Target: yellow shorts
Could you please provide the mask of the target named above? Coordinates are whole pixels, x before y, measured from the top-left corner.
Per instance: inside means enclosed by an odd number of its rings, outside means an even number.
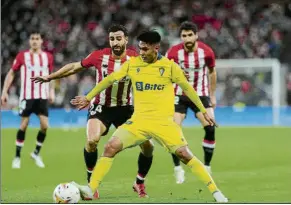
[[[166,122],[145,120],[134,119],[130,119],[116,130],[112,136],[118,137],[122,141],[123,145],[123,149],[124,149],[138,145],[145,141],[153,138],[160,144],[165,147],[168,151],[174,153],[179,148],[187,145],[187,142],[183,135],[182,131],[179,125],[177,125],[174,121],[170,121]]]

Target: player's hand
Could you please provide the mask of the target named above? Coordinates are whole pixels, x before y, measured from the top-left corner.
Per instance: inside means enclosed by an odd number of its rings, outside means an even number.
[[[1,100],[1,105],[5,105],[7,102],[9,98],[8,94],[6,93],[2,93]]]
[[[217,101],[216,103],[216,96],[215,95],[211,95],[210,98],[210,99],[213,109],[215,109],[216,105]]]
[[[209,116],[207,112],[205,113],[203,113],[205,119],[211,126],[215,126],[218,127],[218,124],[216,123],[214,118]]]
[[[80,110],[88,106],[90,102],[85,96],[76,96],[75,98],[70,101],[70,103],[78,108],[78,110]]]
[[[31,80],[35,83],[41,83],[41,84],[46,82],[50,82],[52,80],[47,76],[34,76],[36,77],[31,77]]]

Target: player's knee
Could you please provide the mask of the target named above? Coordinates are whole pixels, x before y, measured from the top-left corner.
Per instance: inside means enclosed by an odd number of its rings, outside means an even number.
[[[113,138],[105,145],[104,150],[103,156],[106,157],[114,157],[118,152],[122,150],[122,144],[119,139]]]
[[[87,152],[94,152],[97,148],[97,143],[93,140],[88,140],[86,143],[86,148]]]
[[[154,148],[154,144],[149,140],[147,141],[146,141],[142,144],[140,145],[143,155],[145,155],[147,157],[151,157],[153,154]]]
[[[215,141],[215,126],[208,125],[204,127],[205,132],[205,136],[204,139],[210,141]]]
[[[177,149],[175,153],[178,158],[184,163],[186,164],[191,160],[193,156],[191,152],[190,153],[187,147],[182,147],[178,149]]]
[[[27,120],[23,120],[20,125],[20,130],[25,131],[26,131],[26,130],[28,126],[29,121]]]

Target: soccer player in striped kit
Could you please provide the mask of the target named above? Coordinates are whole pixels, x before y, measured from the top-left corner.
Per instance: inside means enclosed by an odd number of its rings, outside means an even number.
[[[131,86],[130,78],[126,77],[116,82],[98,95],[92,100],[88,111],[87,132],[87,139],[84,151],[84,157],[87,168],[87,180],[90,181],[91,174],[97,161],[98,155],[97,145],[101,137],[107,134],[112,123],[117,128],[128,120],[131,116],[133,112]],[[31,80],[38,82],[48,82],[52,80],[65,77],[87,69],[94,66],[96,70],[96,85],[100,82],[108,75],[115,71],[119,70],[122,64],[132,56],[136,56],[138,55],[135,50],[125,49],[128,41],[128,33],[126,28],[121,25],[113,25],[108,29],[110,48],[106,48],[94,51],[80,62],[71,63],[66,65],[56,72],[44,77],[36,77]],[[144,180],[152,164],[152,158],[153,146],[150,141],[147,141],[141,145],[141,152],[138,159],[138,174],[133,186],[134,190],[138,193],[139,197],[148,197],[145,191]],[[99,198],[99,194],[97,190],[94,195],[94,198]]]
[[[9,71],[5,79],[1,99],[1,103],[4,104],[8,102],[8,91],[15,77],[16,72],[20,71],[21,77],[21,88],[19,102],[19,114],[21,117],[21,122],[20,127],[17,133],[16,142],[16,155],[12,163],[12,168],[20,169],[21,165],[20,155],[21,157],[21,150],[24,144],[25,138],[25,133],[29,123],[30,114],[34,113],[39,117],[40,123],[40,129],[37,136],[36,148],[31,154],[32,159],[34,159],[37,166],[42,168],[46,167],[45,166],[39,154],[40,150],[46,137],[46,132],[48,128],[48,103],[53,103],[55,96],[53,85],[45,84],[37,84],[31,81],[30,77],[48,75],[53,69],[53,56],[49,53],[45,52],[41,49],[43,41],[40,31],[34,31],[30,33],[29,44],[31,45],[29,50],[22,51],[18,53],[13,63],[12,67]]]
[[[216,105],[216,99],[215,95],[216,85],[216,80],[215,57],[214,53],[210,47],[202,42],[197,40],[198,38],[198,31],[197,27],[194,23],[186,21],[181,24],[179,32],[182,43],[173,46],[167,51],[166,55],[169,59],[173,59],[183,70],[186,76],[188,81],[193,87],[195,89],[208,113],[210,113],[214,116],[214,109]],[[189,108],[193,111],[203,127],[205,131],[205,135],[202,144],[204,152],[204,164],[207,170],[211,173],[210,164],[215,146],[215,126],[211,125],[204,119],[202,114],[194,103],[191,102],[189,98],[185,95],[180,87],[176,84],[175,89],[175,110],[174,119],[177,124],[182,125],[183,120],[185,119],[188,108]],[[177,184],[183,183],[185,179],[183,169],[180,165],[179,159],[174,155],[172,155],[175,167],[174,170]],[[208,78],[211,80],[209,85]]]

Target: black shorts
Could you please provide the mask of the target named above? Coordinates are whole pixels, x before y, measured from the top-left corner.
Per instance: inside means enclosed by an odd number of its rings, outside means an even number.
[[[48,100],[44,99],[30,99],[26,100],[24,99],[20,101],[19,110],[19,115],[23,117],[28,117],[33,113],[35,113],[37,115],[43,115],[48,117]]]
[[[133,106],[126,106],[108,107],[96,104],[91,104],[91,105],[88,111],[88,115],[87,120],[92,119],[99,119],[106,127],[106,131],[101,135],[103,136],[107,134],[112,123],[116,128],[123,124],[129,119],[130,119],[133,113]]]
[[[177,95],[176,97],[175,95],[175,112],[179,113],[186,114],[189,107],[195,114],[199,112],[201,112],[200,111],[196,105],[186,96]],[[208,96],[199,96],[200,99],[205,108],[211,108],[212,106],[210,99]]]

